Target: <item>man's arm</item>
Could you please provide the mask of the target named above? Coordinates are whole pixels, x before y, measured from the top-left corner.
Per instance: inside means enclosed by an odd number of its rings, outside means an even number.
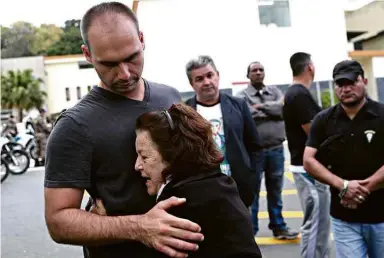
[[[300,94],[296,95],[292,101],[291,106],[293,115],[294,114],[296,114],[296,120],[301,126],[303,130],[306,134],[308,137],[310,130],[312,121],[317,114],[318,113],[318,109],[316,107],[313,103],[311,97],[307,95],[307,93],[300,92]]]
[[[276,87],[272,87],[271,90],[273,93],[274,101],[265,101],[259,109],[265,113],[266,114],[275,117],[282,118],[283,116],[282,112],[283,106],[283,95],[281,91]]]
[[[126,240],[134,240],[138,234],[139,229],[137,216],[118,217],[106,217],[100,216],[84,211],[80,209],[84,191],[80,189],[68,188],[45,188],[44,194],[45,196],[45,213],[46,223],[50,234],[53,240],[59,243],[79,245],[91,245],[106,244]]]
[[[47,155],[45,185],[45,213],[46,223],[50,234],[55,241],[61,243],[80,245],[96,245],[105,244],[128,240],[135,240],[143,243],[169,255],[177,255],[174,257],[185,257],[183,253],[175,250],[196,250],[196,245],[185,241],[200,241],[202,237],[199,226],[192,222],[169,215],[165,210],[170,207],[182,204],[186,200],[171,199],[157,205],[145,215],[129,216],[100,216],[80,209],[81,202],[83,197],[84,189],[90,188],[90,168],[93,150],[92,145],[82,127],[68,117],[62,117],[54,128],[47,146]]]
[[[317,149],[308,146],[305,148],[303,160],[304,164],[304,168],[308,173],[319,181],[323,183],[331,186],[339,190],[339,191],[343,188],[343,184],[344,180],[341,178],[333,174],[327,169],[319,162],[317,160],[315,157],[316,153],[317,153]]]
[[[261,140],[259,135],[257,131],[255,123],[253,119],[245,101],[241,101],[243,102],[243,108],[242,106],[243,111],[244,123],[244,143],[249,155],[251,163],[251,166],[254,171],[256,171],[257,161],[257,153],[262,150],[261,144]]]
[[[236,94],[236,97],[243,99],[245,101],[248,108],[251,114],[251,118],[252,117],[255,119],[260,118],[267,117],[266,113],[259,108],[263,106],[264,105],[260,103],[256,104],[251,103],[250,99],[249,98],[245,92],[245,90],[243,90]]]
[[[373,175],[366,179],[361,181],[359,181],[359,183],[366,187],[370,192],[375,191],[384,188],[384,164],[380,169],[376,171]]]
[[[303,124],[301,126],[303,130],[306,134],[308,136],[310,132],[311,125],[310,121],[309,123]]]
[[[198,225],[187,220],[177,218],[167,213],[166,209],[183,204],[186,200],[173,197],[159,203],[147,213],[143,215],[119,216],[102,216],[92,213],[80,210],[81,201],[83,196],[83,190],[66,188],[45,188],[45,201],[46,205],[45,216],[49,232],[53,240],[59,243],[90,246],[93,245],[107,244],[129,240],[139,241],[168,255],[174,257],[185,257],[184,253],[175,250],[195,251],[199,247],[195,244],[189,243],[180,239],[195,241],[202,241],[203,235],[199,233],[201,228]]]

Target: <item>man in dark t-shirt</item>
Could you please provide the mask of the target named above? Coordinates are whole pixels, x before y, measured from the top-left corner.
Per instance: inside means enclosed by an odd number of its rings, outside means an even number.
[[[88,10],[81,22],[81,31],[85,44],[81,47],[87,60],[92,63],[101,81],[100,86],[96,87],[76,105],[62,114],[55,125],[48,142],[46,156],[45,197],[45,218],[50,235],[57,243],[80,245],[84,246],[84,256],[94,258],[151,257],[152,247],[168,255],[182,257],[185,253],[197,250],[199,241],[203,240],[203,235],[199,233],[200,226],[192,222],[169,215],[166,211],[171,207],[184,204],[185,199],[171,198],[163,201],[154,206],[155,200],[148,196],[145,185],[139,173],[133,170],[136,158],[135,143],[135,121],[138,116],[149,111],[168,108],[174,103],[181,101],[180,94],[173,88],[145,80],[141,77],[143,68],[143,50],[144,46],[143,35],[139,30],[137,19],[133,12],[125,5],[115,2],[98,4]],[[103,216],[80,209],[85,189],[94,200],[102,201],[107,216]]]
[[[333,72],[333,76],[335,83],[335,91],[340,103],[318,114],[312,125],[304,156],[304,166],[309,173],[319,180],[331,186],[331,212],[337,258],[358,257],[380,258],[384,256],[384,211],[382,207],[384,196],[384,105],[370,99],[366,98],[366,90],[367,80],[364,76],[363,68],[357,61],[345,60],[336,65]]]
[[[330,253],[330,217],[328,213],[330,200],[328,186],[324,185],[307,174],[303,167],[303,155],[307,138],[312,121],[315,116],[321,109],[316,103],[309,90],[314,78],[314,73],[315,69],[309,54],[300,52],[292,55],[290,62],[293,74],[293,83],[289,88],[284,97],[283,113],[289,150],[291,155],[291,162],[290,171],[293,172],[295,183],[304,213],[304,218],[301,229],[301,257],[308,258],[320,258],[329,257]]]

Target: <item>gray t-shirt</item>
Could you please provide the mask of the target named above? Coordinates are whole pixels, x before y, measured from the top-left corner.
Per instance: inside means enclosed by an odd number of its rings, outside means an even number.
[[[135,121],[141,114],[158,109],[169,108],[172,104],[182,102],[179,92],[175,89],[161,84],[145,81],[145,96],[143,101],[137,101],[115,94],[100,87],[94,87],[78,104],[66,111],[57,122],[49,138],[46,153],[46,172],[44,186],[50,188],[73,188],[86,189],[93,198],[101,198],[106,208],[108,215],[124,215],[143,214],[152,208],[155,203],[155,198],[148,195],[144,180],[134,168],[137,155],[135,149]],[[120,244],[94,248],[88,248],[91,257],[124,257],[128,254],[132,257],[146,257],[148,249],[138,242],[129,242]]]

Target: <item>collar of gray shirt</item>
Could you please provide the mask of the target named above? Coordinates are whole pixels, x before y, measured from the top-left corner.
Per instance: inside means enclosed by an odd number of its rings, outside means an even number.
[[[255,96],[258,90],[256,90],[256,88],[250,84],[249,84],[247,88],[244,90],[251,96]],[[273,93],[270,88],[269,86],[265,85],[264,86],[261,90],[263,95],[264,94],[268,94],[272,95]]]

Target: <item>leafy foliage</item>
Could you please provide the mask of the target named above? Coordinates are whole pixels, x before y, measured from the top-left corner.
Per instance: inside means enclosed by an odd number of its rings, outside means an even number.
[[[19,118],[21,121],[22,117],[23,110],[29,110],[33,108],[41,108],[47,95],[47,93],[41,90],[40,86],[43,81],[39,78],[35,78],[31,69],[19,71],[10,71],[5,75],[1,75],[1,104],[2,108],[17,108],[19,111]]]

